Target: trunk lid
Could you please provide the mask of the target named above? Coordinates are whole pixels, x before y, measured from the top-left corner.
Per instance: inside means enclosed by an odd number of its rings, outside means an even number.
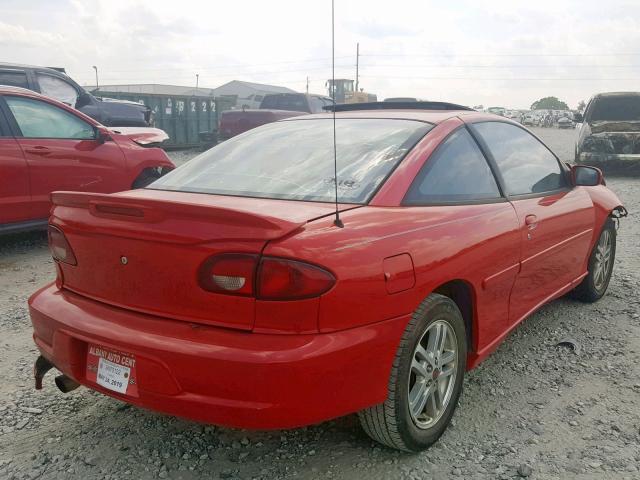
[[[202,289],[198,282],[197,272],[202,263],[212,255],[232,252],[260,254],[268,241],[293,233],[311,220],[332,214],[335,208],[333,204],[289,201],[150,190],[142,189],[112,195],[55,191],[52,195],[53,207],[50,222],[63,231],[77,259],[77,266],[61,263],[64,288],[84,296],[119,307],[185,321],[249,330],[253,328],[255,303],[253,298],[213,293]]]

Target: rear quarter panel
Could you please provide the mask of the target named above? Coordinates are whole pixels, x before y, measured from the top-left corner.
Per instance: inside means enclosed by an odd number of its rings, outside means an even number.
[[[520,253],[520,236],[515,212],[508,201],[494,204],[436,207],[365,207],[342,213],[345,228],[334,227],[333,216],[312,222],[301,232],[287,238],[270,242],[265,249],[264,254],[302,259],[328,268],[337,276],[337,282],[334,288],[321,297],[318,324],[320,332],[329,332],[378,322],[413,312],[434,289],[450,280],[463,280],[472,288],[476,307],[474,314],[474,349],[481,348],[507,328],[509,292],[516,277]],[[396,293],[388,293],[384,271],[384,259],[402,254],[410,254],[414,266],[416,282],[412,287]]]

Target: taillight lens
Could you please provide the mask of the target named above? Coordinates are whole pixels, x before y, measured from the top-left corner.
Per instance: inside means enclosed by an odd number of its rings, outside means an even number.
[[[308,298],[319,296],[328,291],[335,283],[335,277],[330,272],[317,266],[302,262],[279,258],[263,257],[258,270],[257,281],[257,298],[267,300],[292,300]]]
[[[60,229],[52,225],[48,225],[48,242],[51,253],[54,259],[61,262],[72,265],[77,265],[77,261],[75,255],[64,234]]]
[[[206,260],[201,266],[198,273],[199,284],[206,290],[217,293],[246,296],[253,296],[262,300],[295,300],[316,297],[321,295],[333,287],[336,281],[332,273],[320,267],[300,261],[271,257],[262,257],[252,254],[230,253],[217,255]]]
[[[254,294],[254,282],[255,272],[258,262],[258,256],[250,254],[222,254],[211,257],[203,263],[199,271],[199,282],[202,288],[211,292],[245,296],[250,296]]]

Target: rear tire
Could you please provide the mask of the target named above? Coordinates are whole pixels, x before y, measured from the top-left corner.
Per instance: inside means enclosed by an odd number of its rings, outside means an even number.
[[[588,268],[588,274],[578,286],[571,292],[571,296],[576,299],[587,303],[591,303],[600,299],[606,292],[612,275],[613,267],[615,261],[616,243],[616,232],[614,220],[608,218],[592,251],[589,259]]]
[[[364,431],[373,439],[391,448],[407,451],[419,451],[428,447],[438,440],[450,422],[461,394],[467,354],[466,336],[464,320],[456,304],[448,297],[438,294],[432,294],[421,303],[413,315],[404,332],[393,363],[388,386],[387,400],[382,404],[371,407],[358,413]]]

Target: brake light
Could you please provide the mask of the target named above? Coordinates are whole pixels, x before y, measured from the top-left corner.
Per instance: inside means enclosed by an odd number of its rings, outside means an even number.
[[[334,286],[336,280],[332,273],[320,267],[300,261],[271,257],[262,257],[252,254],[231,253],[216,255],[209,258],[201,266],[198,273],[199,283],[203,289],[216,293],[255,297],[262,300],[295,300],[316,297],[321,295]]]
[[[257,298],[267,300],[295,300],[320,296],[335,285],[335,277],[329,272],[317,266],[298,261],[279,258],[264,257],[260,263],[257,278]]]
[[[63,232],[53,225],[48,225],[48,241],[50,250],[52,255],[55,260],[71,265],[77,265],[77,261],[74,253]]]
[[[255,272],[258,262],[258,256],[250,254],[220,254],[212,257],[205,261],[200,268],[198,276],[200,285],[206,290],[216,293],[221,293],[245,296],[251,296],[254,292],[254,280]]]

